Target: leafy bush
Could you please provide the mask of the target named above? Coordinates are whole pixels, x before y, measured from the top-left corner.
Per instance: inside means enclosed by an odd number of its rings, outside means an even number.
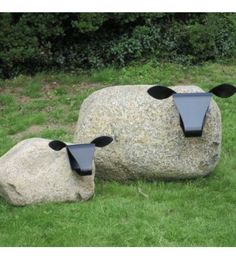
[[[37,13],[13,14],[1,13],[0,18],[0,77],[9,77],[14,76],[21,72],[33,73],[37,71],[55,69],[72,70],[94,68],[100,68],[105,66],[114,65],[122,66],[133,60],[145,60],[151,58],[157,60],[169,60],[178,62],[197,63],[207,60],[214,60],[236,56],[236,15],[220,13],[198,13],[194,14],[188,13],[144,13],[75,13],[65,14]]]

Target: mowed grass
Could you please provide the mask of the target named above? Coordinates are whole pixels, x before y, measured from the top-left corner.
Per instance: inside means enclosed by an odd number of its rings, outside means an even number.
[[[228,99],[214,98],[221,109],[222,117],[223,134],[221,160],[212,175],[201,179],[168,182],[160,181],[149,182],[139,181],[123,184],[96,179],[96,193],[94,198],[84,203],[52,203],[33,205],[22,207],[15,207],[0,199],[0,246],[236,246],[236,100],[235,96]],[[23,75],[10,80],[0,81],[0,156],[22,139],[39,136],[47,138],[72,141],[75,124],[77,120],[80,106],[84,99],[93,92],[105,86],[121,84],[162,84],[166,85],[187,84],[196,84],[207,90],[218,84],[226,82],[236,85],[236,65],[211,64],[189,67],[171,64],[155,64],[151,62],[142,65],[138,64],[118,70],[111,68],[89,73],[53,74],[38,74],[32,77]]]

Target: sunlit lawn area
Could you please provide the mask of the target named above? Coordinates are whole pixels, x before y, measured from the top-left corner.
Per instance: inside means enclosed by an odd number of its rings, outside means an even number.
[[[236,246],[236,96],[226,99],[214,98],[221,110],[223,133],[221,159],[215,171],[209,176],[201,179],[169,182],[159,181],[150,182],[140,181],[123,184],[96,179],[96,193],[94,198],[84,203],[53,203],[34,205],[22,207],[13,207],[0,198],[0,246]],[[214,86],[224,82],[236,84],[236,65],[207,63],[201,66],[186,66],[171,64],[155,64],[150,62],[142,65],[134,65],[121,69],[105,69],[88,73],[41,73],[31,77],[22,75],[10,80],[0,81],[0,155],[2,155],[18,142],[24,139],[32,137],[41,137],[53,139],[59,139],[70,142],[73,138],[75,124],[78,118],[80,106],[84,99],[93,92],[106,86],[133,84],[151,84],[174,85],[181,84],[188,85],[193,84],[198,85],[207,91]]]

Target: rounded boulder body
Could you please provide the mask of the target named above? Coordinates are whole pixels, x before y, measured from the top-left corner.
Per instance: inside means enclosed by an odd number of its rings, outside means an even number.
[[[121,181],[137,179],[157,180],[158,179],[178,179],[193,178],[207,175],[213,171],[220,157],[221,139],[221,117],[219,109],[212,96],[206,116],[203,132],[201,137],[185,137],[182,129],[180,125],[180,117],[173,100],[172,96],[166,99],[158,100],[150,96],[146,91],[153,86],[147,85],[128,85],[126,86],[114,86],[105,88],[92,93],[83,103],[80,109],[74,140],[77,143],[82,143],[88,141],[101,134],[113,137],[113,143],[102,149],[97,148],[95,156],[96,175],[104,179]],[[196,86],[175,86],[170,88],[179,93],[184,93],[203,92],[202,89]]]
[[[93,163],[93,175],[89,176],[79,176],[76,172],[71,170],[67,153],[65,148],[60,151],[53,151],[48,145],[50,140],[38,138],[33,138],[22,141],[16,145],[4,155],[0,159],[0,195],[13,205],[23,205],[35,203],[54,202],[61,202],[84,201],[92,197],[94,193],[94,176],[95,168]]]

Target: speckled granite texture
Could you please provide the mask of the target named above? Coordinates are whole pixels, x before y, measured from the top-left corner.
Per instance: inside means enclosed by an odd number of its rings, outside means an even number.
[[[88,97],[83,103],[81,107],[75,133],[74,142],[84,143],[91,140],[95,137],[101,135],[109,135],[113,137],[114,141],[110,146],[103,149],[97,149],[95,161],[96,167],[96,175],[104,179],[123,181],[131,179],[138,179],[143,178],[148,180],[167,179],[175,179],[192,178],[206,175],[213,171],[220,157],[221,139],[221,117],[219,109],[212,97],[207,115],[202,137],[193,137],[185,138],[180,125],[180,119],[172,98],[161,100],[154,99],[147,92],[151,85],[138,85],[128,86],[114,86],[105,88],[95,92]],[[171,88],[177,92],[203,92],[198,86],[176,86]]]
[[[82,201],[87,200],[94,195],[94,176],[95,168],[93,164],[93,175],[89,176],[80,176],[75,172],[70,169],[69,162],[66,149],[57,152],[52,150],[48,145],[50,140],[37,138],[25,140],[19,143],[4,155],[0,159],[0,195],[13,205],[23,205],[35,203],[50,202]]]

